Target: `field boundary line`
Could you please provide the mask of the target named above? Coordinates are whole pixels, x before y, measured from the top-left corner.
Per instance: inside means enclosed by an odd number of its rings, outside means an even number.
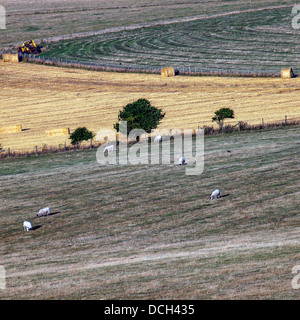
[[[186,124],[186,127],[193,127],[194,133],[192,134],[196,134],[197,130],[204,130],[204,136],[219,134],[229,134],[235,132],[241,132],[241,131],[250,133],[257,130],[264,130],[295,126],[299,128],[300,122],[300,118],[298,114],[291,117],[280,120],[275,120],[268,122],[268,120],[260,117],[261,124],[249,124],[246,122],[239,120],[230,121],[225,124],[223,131],[220,132],[219,129],[212,126],[204,125],[213,122],[210,120],[198,122],[198,126],[194,124]],[[15,149],[8,146],[2,148],[0,140],[0,159],[9,158],[33,156],[38,156],[42,154],[52,154],[64,152],[94,149],[99,147],[102,144],[92,139],[84,143],[79,147],[65,144],[67,143],[62,143],[57,146],[45,144],[41,146],[36,145],[31,148]],[[170,136],[172,129],[168,126],[161,125],[158,129],[166,129],[170,131]],[[182,130],[185,128],[177,128]]]

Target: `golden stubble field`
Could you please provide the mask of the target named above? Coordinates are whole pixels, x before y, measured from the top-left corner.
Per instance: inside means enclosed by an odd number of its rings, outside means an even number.
[[[118,112],[128,103],[140,98],[147,98],[154,106],[162,108],[167,114],[161,123],[159,128],[194,128],[212,125],[211,119],[215,111],[222,107],[231,107],[235,112],[236,118],[229,123],[236,124],[239,120],[252,124],[260,124],[263,118],[265,123],[272,121],[283,120],[286,114],[288,119],[300,117],[300,107],[298,101],[300,97],[300,78],[285,80],[277,78],[237,78],[215,77],[195,77],[177,76],[173,78],[163,78],[159,75],[113,73],[54,67],[23,63],[17,64],[6,64],[0,63],[0,82],[1,90],[0,99],[1,121],[0,127],[22,125],[23,132],[15,133],[1,133],[0,138],[0,143],[4,149],[30,151],[36,146],[41,147],[45,145],[58,147],[59,144],[70,143],[68,136],[49,136],[46,131],[58,128],[69,127],[71,132],[80,126],[84,126],[96,133],[99,129],[107,128],[112,129],[117,120]]]

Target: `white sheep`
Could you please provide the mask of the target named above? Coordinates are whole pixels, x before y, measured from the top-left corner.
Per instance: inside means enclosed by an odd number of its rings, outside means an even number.
[[[107,152],[115,150],[114,149],[114,145],[108,145],[110,146],[106,146],[103,151],[104,153]]]
[[[32,226],[30,222],[28,221],[24,221],[23,224],[24,232],[26,230],[27,231],[32,230]]]
[[[179,165],[185,165],[185,157],[181,157],[179,160]]]
[[[156,137],[155,135],[154,142],[161,142],[162,140],[162,136],[161,135],[157,135]]]
[[[50,207],[46,207],[44,208],[39,210],[38,214],[37,212],[37,217],[39,217],[45,215],[49,215],[50,213]]]
[[[212,193],[210,197],[211,200],[220,198],[220,190],[219,189],[215,189]]]

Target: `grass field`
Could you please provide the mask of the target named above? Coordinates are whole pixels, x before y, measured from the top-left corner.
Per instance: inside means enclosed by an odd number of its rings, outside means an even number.
[[[186,175],[185,167],[172,164],[146,165],[102,166],[96,162],[96,149],[80,150],[0,159],[0,265],[6,269],[6,289],[0,291],[0,299],[295,299],[299,299],[299,290],[292,289],[293,267],[300,264],[299,212],[300,202],[299,126],[282,126],[275,129],[269,129],[205,136],[205,157],[204,172],[197,176]],[[0,30],[0,51],[13,50],[25,40],[34,39],[48,46],[45,56],[119,66],[200,65],[204,67],[275,70],[291,66],[299,74],[298,30],[293,30],[291,10],[294,0],[228,0],[196,1],[190,0],[142,1],[130,0],[43,1],[5,0],[6,30]],[[95,133],[104,128],[112,129],[117,120],[119,110],[129,103],[141,98],[147,99],[166,114],[158,128],[189,129],[212,125],[211,119],[215,111],[223,107],[233,108],[236,118],[226,122],[236,126],[239,120],[255,126],[264,123],[300,120],[299,94],[300,77],[285,80],[277,78],[201,77],[178,76],[166,79],[154,74],[113,73],[54,67],[28,63],[10,64],[0,60],[0,151],[32,152],[35,148],[62,147],[70,142],[67,136],[50,136],[47,132],[69,128],[71,132],[82,125]],[[36,213],[45,206],[51,206],[51,216],[37,218]],[[213,202],[208,198],[215,188],[221,189],[221,198]],[[23,232],[23,220],[33,223],[34,231]],[[21,132],[9,133],[20,126]]]
[[[269,78],[229,78],[207,77],[187,77],[179,76],[172,78],[163,78],[159,75],[111,73],[52,67],[22,63],[18,64],[0,64],[0,85],[2,89],[0,98],[1,114],[1,126],[22,125],[23,132],[0,135],[0,143],[4,149],[31,151],[37,144],[40,149],[45,145],[58,147],[59,144],[70,143],[68,136],[49,137],[46,130],[69,127],[72,133],[78,126],[85,126],[96,133],[101,129],[106,128],[113,129],[113,124],[117,122],[118,113],[127,103],[132,102],[140,98],[146,98],[155,106],[163,109],[166,115],[159,127],[173,129],[191,129],[207,125],[212,126],[211,119],[215,111],[222,107],[231,107],[235,112],[235,119],[227,122],[234,124],[241,121],[259,125],[264,117],[265,123],[272,121],[283,121],[286,114],[289,120],[296,117],[300,118],[299,96],[300,78],[288,80]]]
[[[180,68],[191,66],[192,72],[197,67],[216,69],[221,68],[231,70],[251,70],[256,71],[261,70],[280,75],[280,69],[291,65],[298,73],[299,67],[299,47],[294,45],[298,42],[298,31],[292,28],[292,18],[291,7],[283,7],[275,9],[245,12],[237,11],[232,14],[213,17],[209,16],[193,21],[159,25],[151,27],[100,34],[96,36],[64,40],[50,44],[50,50],[41,55],[47,57],[76,61],[95,63],[108,66],[123,66],[141,68],[157,68],[170,65]]]
[[[186,176],[184,167],[174,165],[100,166],[96,161],[94,150],[67,153],[1,161],[0,212],[0,264],[6,268],[7,288],[0,291],[0,299],[298,299],[300,293],[291,286],[293,266],[299,264],[299,128],[284,128],[271,131],[258,131],[205,137],[205,169],[201,176]],[[42,207],[47,205],[51,207],[53,214],[47,217],[38,218],[34,215]],[[209,201],[210,192],[217,187],[221,189],[222,197],[217,201]],[[27,233],[22,230],[23,220],[31,221],[36,230]]]
[[[298,30],[292,29],[292,6],[296,3],[291,0],[264,0],[210,1],[168,0],[163,2],[153,1],[116,0],[112,2],[89,0],[84,2],[65,0],[59,2],[50,0],[40,6],[38,2],[26,0],[17,1],[9,0],[5,4],[7,15],[7,29],[0,32],[0,47],[14,49],[24,41],[32,38],[49,49],[42,56],[51,58],[101,64],[99,65],[145,68],[172,65],[176,67],[208,68],[247,71],[260,71],[279,74],[281,68],[291,66],[299,73],[299,63]]]
[[[116,0],[112,1],[100,0],[87,0],[83,1],[75,0],[60,0],[62,1],[50,0],[44,1],[42,7],[40,1],[20,0],[6,0],[0,2],[6,8],[6,29],[0,31],[0,47],[10,44],[22,44],[24,40],[31,39],[41,39],[57,37],[77,33],[92,32],[117,27],[121,27],[150,22],[181,18],[198,15],[204,15],[222,13],[237,10],[243,10],[251,8],[257,8],[288,4],[290,5],[294,4],[292,0],[234,0],[230,1],[210,0],[209,1],[173,0],[160,1],[156,0]]]

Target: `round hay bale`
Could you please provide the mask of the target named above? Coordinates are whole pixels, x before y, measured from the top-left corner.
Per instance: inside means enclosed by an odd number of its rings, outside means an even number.
[[[284,68],[286,69],[281,69],[281,78],[284,79],[293,78],[294,76],[294,74],[292,68]]]
[[[14,54],[11,54],[10,57],[10,62],[14,63],[18,63],[19,62],[19,58],[18,53]]]
[[[2,55],[4,63],[5,62],[15,63],[19,62],[19,58],[18,53],[14,54],[8,53],[3,53]]]
[[[3,53],[2,56],[4,62],[10,62],[10,53]]]
[[[175,76],[175,71],[173,67],[171,66],[167,67],[165,67],[161,69],[161,76],[164,77],[171,77]]]

